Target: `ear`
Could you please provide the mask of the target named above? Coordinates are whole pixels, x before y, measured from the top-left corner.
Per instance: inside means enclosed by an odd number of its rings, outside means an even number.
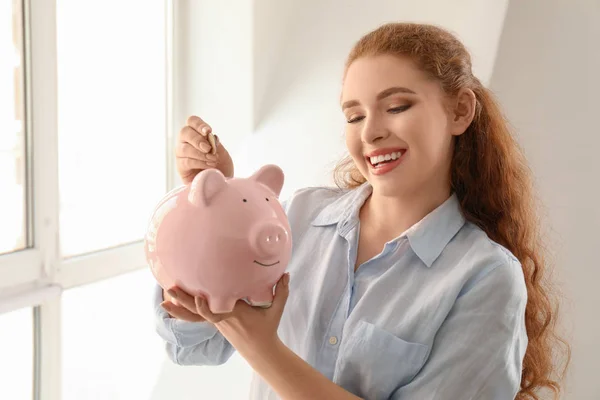
[[[450,120],[451,134],[455,136],[462,135],[467,129],[473,121],[475,114],[477,102],[475,94],[470,88],[462,88],[454,99],[450,112]]]
[[[284,174],[281,168],[275,165],[265,165],[256,172],[249,178],[258,182],[266,186],[278,197],[279,197],[284,181]]]
[[[224,190],[228,184],[225,177],[218,169],[208,169],[200,172],[193,180],[190,186],[188,197],[188,200],[192,205],[209,207],[217,194]]]

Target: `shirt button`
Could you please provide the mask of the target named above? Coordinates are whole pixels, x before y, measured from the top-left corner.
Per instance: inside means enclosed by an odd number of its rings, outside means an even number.
[[[332,345],[336,345],[338,341],[337,337],[333,336],[332,335],[329,339],[329,343]]]

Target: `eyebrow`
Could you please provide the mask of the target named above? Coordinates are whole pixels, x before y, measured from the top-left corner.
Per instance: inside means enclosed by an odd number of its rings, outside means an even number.
[[[391,87],[384,90],[377,95],[376,98],[378,101],[397,93],[401,93],[416,94],[414,91],[405,87]],[[350,100],[342,103],[342,110],[347,108],[356,106],[360,104],[357,100]]]

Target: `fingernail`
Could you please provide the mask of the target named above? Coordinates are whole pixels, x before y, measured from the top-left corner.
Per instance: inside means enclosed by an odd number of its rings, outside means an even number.
[[[210,145],[206,143],[200,143],[200,145],[199,146],[202,151],[207,153],[212,149]]]
[[[205,155],[208,160],[212,160],[215,161],[217,160],[217,156],[213,154],[209,154],[211,153]]]
[[[166,310],[166,311],[170,311],[171,310],[171,306],[170,303],[166,303],[166,302],[161,304],[162,308]]]
[[[215,167],[218,165],[214,162],[206,162],[207,165],[211,167]]]
[[[207,126],[205,126],[202,128],[202,132],[204,135],[208,134],[208,133],[210,130],[211,129]]]
[[[168,290],[167,292],[171,297],[176,298],[177,298],[177,293],[172,289]]]
[[[290,278],[290,273],[288,273],[290,272],[286,273],[284,278],[284,282],[286,286],[289,284]]]

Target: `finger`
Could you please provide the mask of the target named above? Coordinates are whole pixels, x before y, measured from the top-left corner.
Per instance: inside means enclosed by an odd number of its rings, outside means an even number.
[[[196,308],[194,300],[194,297],[187,293],[182,289],[177,287],[172,287],[174,288],[169,289],[167,293],[172,297],[176,299],[179,304],[187,309],[193,313],[196,313]]]
[[[203,161],[195,159],[189,158],[177,158],[177,162],[180,170],[202,170],[216,167],[217,163],[213,161]]]
[[[182,320],[193,322],[201,322],[206,320],[203,317],[197,314],[193,313],[184,307],[174,305],[173,303],[166,301],[160,304],[172,317]]]
[[[204,153],[208,153],[212,148],[210,144],[206,138],[199,134],[196,130],[189,126],[185,126],[181,131],[179,137],[181,143],[188,143],[200,151]]]
[[[212,131],[212,128],[205,122],[200,118],[196,116],[190,116],[187,121],[187,125],[191,127],[199,133],[204,136],[205,136],[210,132]]]
[[[270,309],[274,310],[270,312],[278,313],[280,316],[283,311],[289,295],[289,273],[284,273],[278,282],[275,289],[275,293],[272,305]]]
[[[188,158],[195,159],[203,161],[216,161],[218,157],[215,155],[201,151],[194,147],[190,144],[186,142],[179,142],[176,147],[176,156],[180,158]]]
[[[196,312],[208,321],[212,323],[216,323],[221,321],[225,319],[231,315],[231,313],[217,314],[212,313],[207,302],[202,296],[198,296],[195,298]]]
[[[210,153],[212,147],[208,140],[198,134],[198,133],[188,126],[189,127],[182,129],[181,140],[179,143],[191,145],[193,149],[194,149],[202,154]]]

